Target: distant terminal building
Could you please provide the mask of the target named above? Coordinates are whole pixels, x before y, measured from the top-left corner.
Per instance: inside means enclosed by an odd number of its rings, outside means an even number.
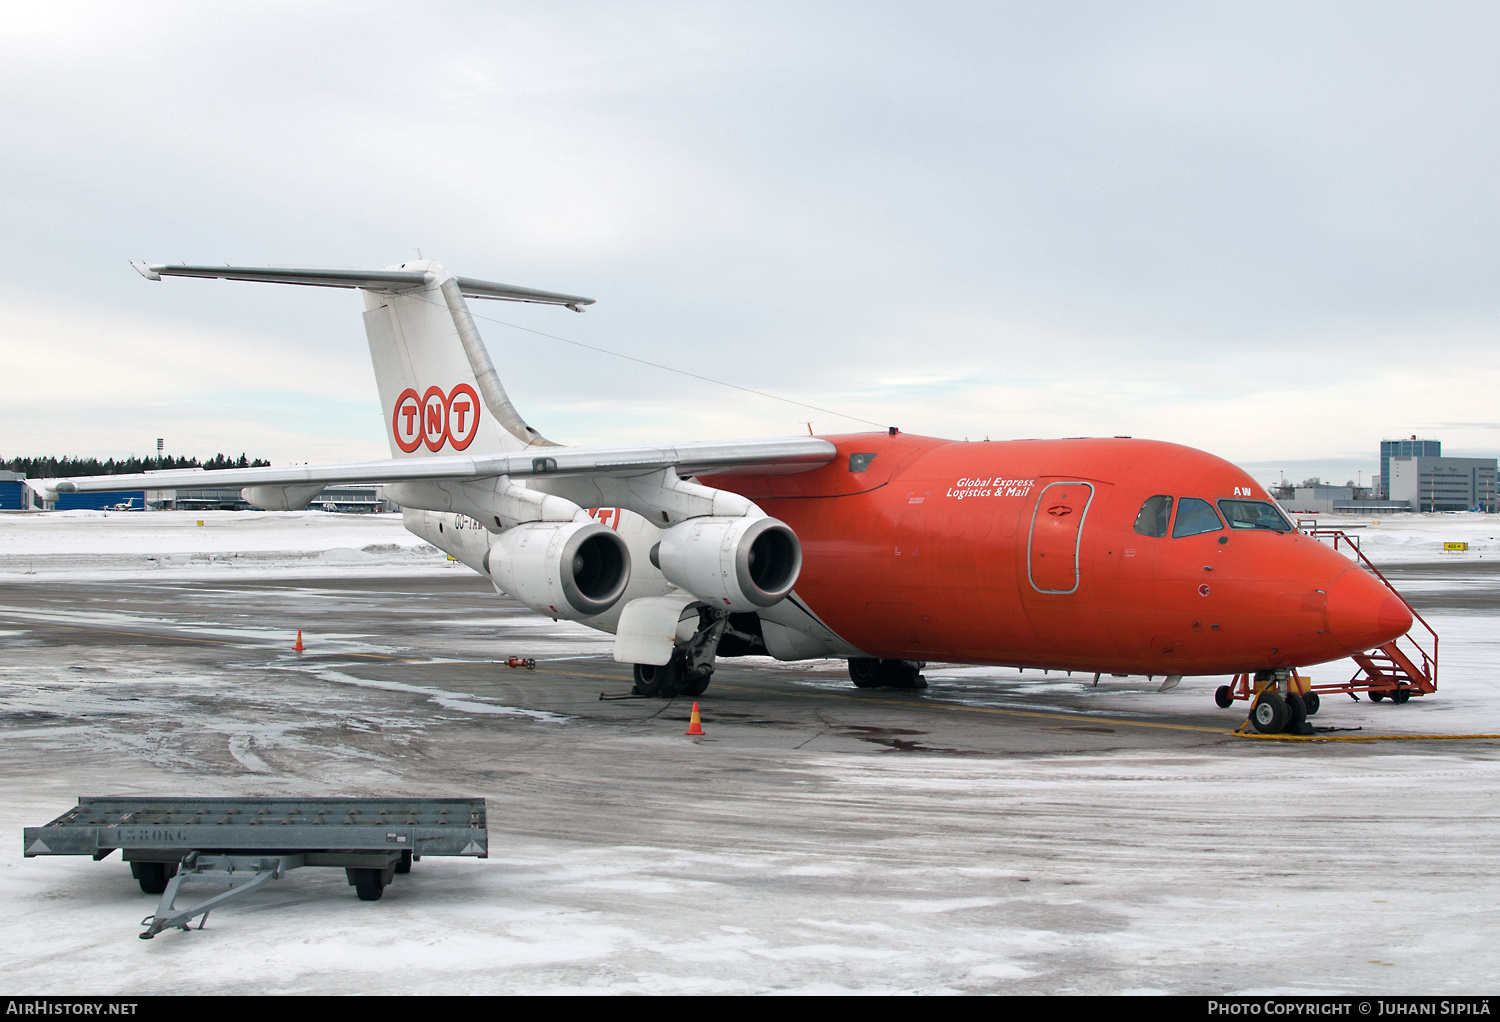
[[[1497,460],[1416,455],[1412,456],[1391,456],[1389,467],[1388,486],[1391,501],[1419,511],[1464,511],[1477,509],[1495,514],[1500,498],[1497,489]]]
[[[251,507],[240,488],[205,488],[150,489],[144,493],[146,507],[155,510],[245,510]],[[351,484],[327,487],[312,500],[307,509],[347,512],[367,512],[400,509],[383,498],[382,486]]]
[[[41,507],[35,492],[25,485],[25,474],[0,470],[0,511],[57,510],[243,510],[251,508],[239,488],[213,488],[128,490],[93,493],[58,494],[58,500]],[[347,512],[400,511],[399,505],[385,498],[382,486],[352,484],[327,487],[312,500],[308,509]]]
[[[1291,498],[1279,501],[1284,510],[1293,513],[1387,513],[1412,510],[1407,504],[1381,499],[1356,498],[1356,487],[1319,485],[1295,487]]]
[[[1380,444],[1380,475],[1371,483],[1377,497],[1389,499],[1393,496],[1390,487],[1391,477],[1391,469],[1390,462],[1393,457],[1441,457],[1441,442],[1436,440],[1419,439],[1413,436],[1406,439],[1392,440],[1383,440]]]

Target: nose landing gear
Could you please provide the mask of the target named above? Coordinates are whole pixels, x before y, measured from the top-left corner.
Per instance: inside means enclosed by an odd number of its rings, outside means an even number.
[[[1298,734],[1309,735],[1316,732],[1306,723],[1308,715],[1317,712],[1319,705],[1316,694],[1309,692],[1305,695],[1293,690],[1290,684],[1291,672],[1284,670],[1262,672],[1256,675],[1257,690],[1247,723],[1257,732],[1263,734]],[[1225,706],[1222,693],[1227,694],[1228,686],[1223,686],[1215,699]],[[1286,694],[1282,695],[1280,687],[1284,682],[1287,686]]]

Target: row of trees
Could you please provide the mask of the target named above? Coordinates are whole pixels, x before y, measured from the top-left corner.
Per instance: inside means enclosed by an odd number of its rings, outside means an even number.
[[[220,453],[209,459],[201,461],[197,458],[167,456],[142,458],[134,456],[118,459],[112,458],[102,461],[96,458],[62,457],[21,457],[0,462],[0,468],[25,475],[29,478],[61,478],[96,475],[132,474],[163,469],[181,469],[202,468],[210,470],[269,466],[270,462],[263,459],[250,459],[243,453],[237,458]]]

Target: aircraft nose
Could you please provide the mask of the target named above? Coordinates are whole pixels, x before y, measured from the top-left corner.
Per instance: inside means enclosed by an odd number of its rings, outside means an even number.
[[[1379,646],[1406,633],[1412,625],[1412,618],[1408,609],[1388,588],[1362,569],[1352,567],[1337,577],[1328,590],[1326,608],[1331,635],[1349,652],[1362,652]]]

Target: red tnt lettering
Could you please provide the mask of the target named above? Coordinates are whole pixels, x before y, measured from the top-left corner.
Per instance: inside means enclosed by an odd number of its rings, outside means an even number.
[[[451,406],[453,414],[457,416],[456,429],[457,434],[462,435],[465,431],[465,419],[469,410],[469,404],[465,401],[455,401]]]
[[[411,453],[421,446],[423,439],[418,428],[418,418],[421,413],[422,401],[415,390],[409,388],[398,395],[391,422],[394,442],[402,452]]]

